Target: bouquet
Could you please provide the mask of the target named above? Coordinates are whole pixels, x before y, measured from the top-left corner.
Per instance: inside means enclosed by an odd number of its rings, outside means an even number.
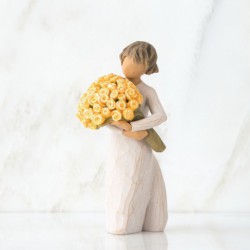
[[[90,85],[86,92],[81,95],[76,116],[84,126],[84,127],[92,129],[97,129],[114,121],[124,120],[129,122],[139,120],[144,118],[143,114],[139,109],[143,101],[143,97],[135,85],[127,79],[115,74],[111,73],[100,77]],[[148,135],[143,139],[154,151],[159,152],[164,151],[166,147],[157,133],[152,127],[151,129],[147,129]]]

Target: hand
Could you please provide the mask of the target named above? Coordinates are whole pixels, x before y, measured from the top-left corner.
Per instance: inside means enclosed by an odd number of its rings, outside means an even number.
[[[115,121],[111,122],[111,124],[120,128],[127,131],[131,131],[132,127],[127,121],[119,120],[121,121]]]
[[[127,131],[123,130],[122,134],[128,137],[132,138],[136,140],[142,140],[148,135],[148,131],[147,130],[135,131],[136,132]]]

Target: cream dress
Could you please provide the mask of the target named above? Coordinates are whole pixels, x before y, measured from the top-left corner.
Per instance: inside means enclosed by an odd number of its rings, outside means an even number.
[[[122,134],[122,129],[110,124],[106,126],[110,133],[106,158],[105,159],[105,211],[106,229],[108,233],[117,234],[128,234],[143,231],[164,231],[168,217],[166,188],[159,164],[152,150],[143,140],[139,141],[128,137]],[[162,106],[155,89],[142,81],[136,85],[143,97],[143,102],[140,108],[146,118],[140,120],[131,122],[132,127],[132,131],[146,130],[157,126],[167,120],[167,116]],[[151,115],[147,116],[150,110]]]

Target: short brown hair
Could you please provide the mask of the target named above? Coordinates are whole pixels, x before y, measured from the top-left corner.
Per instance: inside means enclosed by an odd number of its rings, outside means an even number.
[[[125,47],[119,56],[121,63],[122,64],[125,57],[128,56],[132,57],[135,62],[137,63],[141,63],[146,65],[146,70],[145,74],[149,75],[155,73],[159,72],[158,65],[156,64],[157,58],[157,53],[154,47],[150,44],[146,42],[142,41],[136,41]]]

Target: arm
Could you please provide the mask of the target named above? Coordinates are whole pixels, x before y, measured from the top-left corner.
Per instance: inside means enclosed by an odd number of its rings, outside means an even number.
[[[167,120],[167,116],[162,106],[158,96],[155,90],[152,88],[148,96],[147,101],[151,115],[142,119],[136,121],[132,121],[130,122],[131,126],[131,130],[129,131],[135,132],[133,131],[146,130],[152,128],[162,123]]]
[[[108,125],[104,125],[106,126],[113,131],[118,134],[122,134],[123,135],[131,138],[137,140],[143,140],[148,134],[147,130],[143,130],[135,132],[128,131],[116,126],[111,124],[106,124]],[[117,123],[116,121],[115,123]]]
[[[123,133],[121,133],[125,136],[132,138],[136,140],[142,140],[148,135],[148,131],[147,130],[143,130],[134,132],[123,130]]]
[[[141,140],[145,138],[148,134],[148,132],[147,130],[135,131],[137,132],[128,131],[131,127],[131,125],[126,121],[121,120],[119,121],[114,121],[110,124],[105,125],[107,126],[111,129],[116,133],[120,133],[125,136],[132,138],[136,140]]]

